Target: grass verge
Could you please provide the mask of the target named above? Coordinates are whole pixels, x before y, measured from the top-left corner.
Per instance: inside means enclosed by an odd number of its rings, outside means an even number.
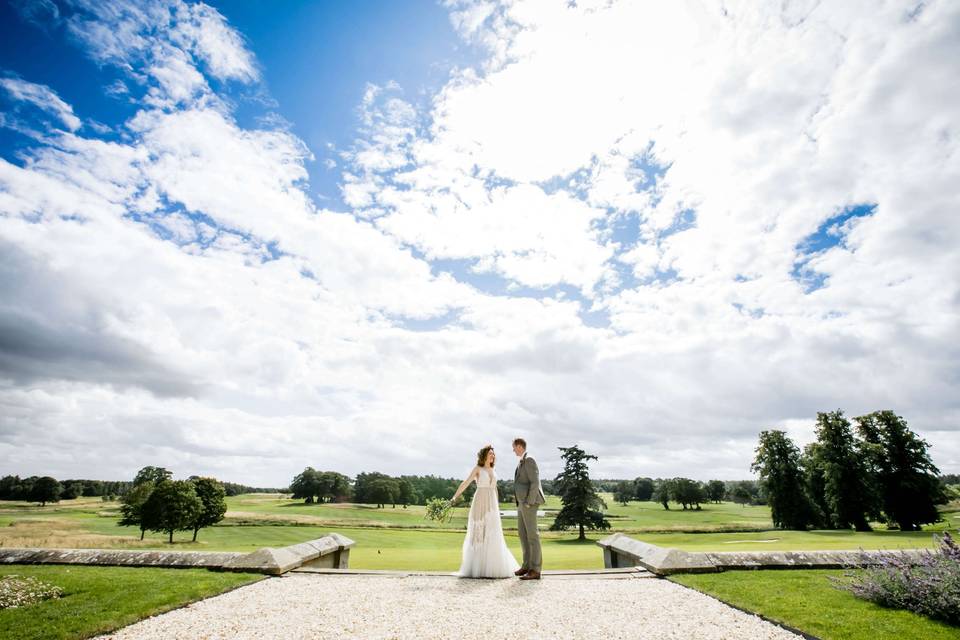
[[[257,574],[215,572],[204,569],[171,569],[116,567],[58,566],[0,566],[0,575],[31,576],[64,589],[63,597],[20,608],[0,610],[0,638],[7,640],[74,639],[85,638],[115,630],[144,618],[253,582],[264,577]]]
[[[712,574],[692,574],[672,576],[670,580],[715,597],[732,605],[758,614],[824,640],[902,640],[906,638],[922,638],[926,640],[957,640],[960,636],[960,629],[907,611],[888,609],[860,599],[833,586],[828,576],[842,576],[844,572],[835,570],[762,570],[758,571],[735,571]]]

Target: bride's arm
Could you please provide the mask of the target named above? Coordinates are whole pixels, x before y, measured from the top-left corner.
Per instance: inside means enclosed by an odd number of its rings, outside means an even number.
[[[456,502],[460,495],[464,492],[471,482],[475,480],[478,476],[479,471],[479,467],[475,467],[470,473],[467,477],[459,486],[454,495],[451,499],[451,503]]]

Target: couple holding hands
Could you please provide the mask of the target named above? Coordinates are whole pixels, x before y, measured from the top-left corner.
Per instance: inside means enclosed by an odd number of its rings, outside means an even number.
[[[522,548],[522,565],[518,563],[506,545],[502,529],[497,488],[497,480],[494,470],[496,458],[492,445],[485,446],[479,451],[477,464],[458,488],[450,502],[454,503],[473,481],[477,486],[469,512],[461,566],[456,576],[475,578],[505,578],[518,575],[521,580],[539,580],[541,572],[541,548],[537,522],[537,509],[545,502],[536,461],[527,454],[527,444],[523,438],[516,438],[511,445],[519,460],[514,474],[514,497],[517,508],[518,531]]]

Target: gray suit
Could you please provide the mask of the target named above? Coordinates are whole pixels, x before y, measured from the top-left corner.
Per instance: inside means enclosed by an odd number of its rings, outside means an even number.
[[[539,470],[534,459],[524,454],[516,468],[514,482],[515,501],[518,507],[518,532],[521,543],[523,559],[522,568],[537,572],[541,572],[542,557],[539,533],[537,526],[537,507],[545,502],[539,477]]]

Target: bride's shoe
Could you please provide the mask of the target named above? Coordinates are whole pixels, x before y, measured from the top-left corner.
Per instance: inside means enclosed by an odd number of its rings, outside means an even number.
[[[530,572],[530,571],[531,570],[522,568],[517,570],[513,573],[517,576],[522,576]]]

